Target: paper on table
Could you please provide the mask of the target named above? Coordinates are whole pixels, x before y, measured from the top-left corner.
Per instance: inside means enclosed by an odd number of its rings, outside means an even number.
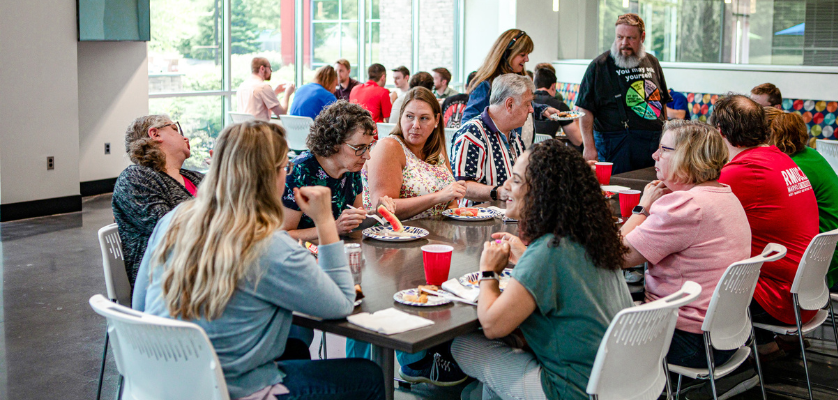
[[[351,323],[382,334],[389,335],[400,333],[432,325],[433,321],[406,313],[393,308],[389,308],[371,314],[366,312],[348,316],[347,320]]]
[[[448,280],[441,285],[442,289],[454,294],[464,299],[472,302],[476,302],[478,298],[479,294],[479,288],[467,288],[460,284],[457,278]]]
[[[509,218],[506,217],[506,210],[495,206],[490,206],[485,208],[490,209],[499,212],[504,222],[517,222],[517,220]]]

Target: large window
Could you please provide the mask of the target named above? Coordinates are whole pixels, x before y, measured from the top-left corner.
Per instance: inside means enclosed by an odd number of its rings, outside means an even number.
[[[599,19],[600,32],[599,41],[601,52],[609,49],[614,39],[614,23],[618,15],[629,12],[639,13],[646,23],[647,35],[645,45],[647,50],[662,61],[709,62],[752,64],[807,65],[830,66],[838,65],[838,30],[833,23],[838,15],[838,1],[812,0],[600,0]]]

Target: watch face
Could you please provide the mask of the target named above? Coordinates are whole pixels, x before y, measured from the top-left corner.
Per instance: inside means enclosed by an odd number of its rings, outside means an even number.
[[[638,205],[639,206],[635,206],[632,211],[634,213],[642,213],[644,208],[642,206]]]
[[[496,275],[494,271],[482,271],[480,275],[484,278],[494,278]]]

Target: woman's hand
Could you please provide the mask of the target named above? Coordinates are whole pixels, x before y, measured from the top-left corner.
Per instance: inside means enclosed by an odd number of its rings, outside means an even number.
[[[337,229],[339,234],[347,234],[360,225],[367,217],[367,211],[361,208],[355,209],[345,209],[336,221]]]
[[[655,180],[646,185],[642,196],[639,203],[642,206],[648,211],[654,202],[664,195],[672,192],[663,182],[659,180]]]
[[[315,225],[319,224],[333,218],[331,207],[331,200],[332,196],[329,188],[321,186],[294,188],[295,201],[303,213],[307,215],[314,221]]]
[[[598,160],[586,160],[586,162],[591,169],[595,174],[596,171],[596,162],[597,164]]]
[[[453,200],[460,200],[465,196],[466,192],[466,185],[465,181],[456,181],[438,192],[440,199],[439,203],[445,203],[449,202]]]
[[[522,242],[520,238],[516,236],[509,233],[503,232],[497,232],[492,234],[492,238],[500,241],[509,245],[510,249],[509,255],[508,262],[513,264],[517,264],[520,258],[526,250],[527,246]]]
[[[484,249],[482,253],[479,266],[481,271],[494,271],[497,273],[501,273],[506,266],[508,265],[510,256],[510,247],[508,243],[497,243],[494,241],[489,241],[484,244]]]
[[[375,208],[375,210],[377,210],[379,206],[383,205],[386,209],[390,211],[391,213],[396,214],[396,205],[392,198],[388,196],[382,196],[378,198],[378,204]]]

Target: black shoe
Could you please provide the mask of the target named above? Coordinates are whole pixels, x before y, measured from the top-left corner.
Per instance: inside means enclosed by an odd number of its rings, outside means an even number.
[[[468,377],[453,360],[445,359],[439,352],[429,353],[423,359],[407,365],[400,367],[399,376],[404,380],[411,383],[429,383],[438,386],[455,386],[465,381]]]
[[[754,388],[759,384],[759,377],[754,370],[745,365],[730,374],[730,375],[715,380],[716,392],[719,400],[725,400]],[[687,392],[685,398],[688,400],[713,400],[711,382],[707,381],[694,390]]]

